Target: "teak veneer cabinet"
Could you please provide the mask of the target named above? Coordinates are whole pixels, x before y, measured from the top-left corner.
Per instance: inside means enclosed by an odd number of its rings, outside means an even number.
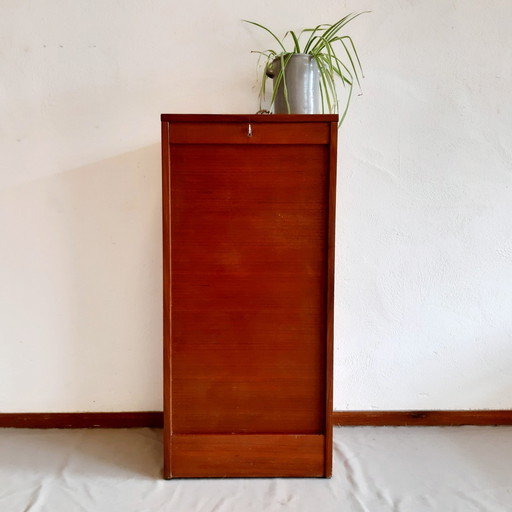
[[[164,313],[164,477],[330,477],[332,461],[332,362],[335,198],[337,135],[337,115],[204,115],[162,114]]]

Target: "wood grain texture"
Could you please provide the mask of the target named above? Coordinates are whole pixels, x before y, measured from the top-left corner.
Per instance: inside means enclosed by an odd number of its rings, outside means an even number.
[[[297,436],[322,436],[320,455],[323,476],[330,474],[332,442],[330,411],[332,404],[332,312],[327,311],[333,307],[334,235],[335,195],[336,151],[336,121],[321,116],[314,122],[300,123],[304,116],[287,116],[284,124],[264,116],[191,116],[175,115],[161,118],[169,123],[169,151],[162,156],[170,161],[162,167],[169,170],[170,193],[165,185],[164,203],[169,204],[170,255],[170,287],[165,293],[170,296],[169,327],[166,356],[170,360],[165,369],[171,376],[166,380],[170,438],[166,457],[173,462],[177,456],[175,442],[194,435],[197,443],[217,439],[210,436],[243,435],[247,442],[252,436],[271,435],[293,440]],[[273,469],[266,462],[256,470],[260,476]],[[165,477],[176,474],[166,462]],[[249,134],[247,123],[254,123]]]
[[[480,426],[503,425],[512,425],[512,410],[447,410],[443,411],[333,411],[333,425],[338,426],[454,426],[471,425]]]
[[[201,477],[205,475],[212,477],[324,477],[324,435],[297,435],[293,436],[281,435],[175,435],[173,443],[172,477]]]
[[[327,224],[327,151],[324,145],[307,146],[285,145],[276,150],[273,145],[251,146],[171,145],[172,179],[171,195],[173,367],[173,433],[287,432],[308,433],[323,431],[325,380],[325,320]]]
[[[292,144],[327,144],[329,140],[329,125],[325,123],[315,130],[310,129],[311,125],[304,123],[287,123],[285,131],[280,124],[266,122],[254,122],[226,123],[218,122],[214,123],[198,122],[170,124],[170,144],[194,144],[198,143],[217,144],[246,144],[250,145],[265,144],[279,145]]]

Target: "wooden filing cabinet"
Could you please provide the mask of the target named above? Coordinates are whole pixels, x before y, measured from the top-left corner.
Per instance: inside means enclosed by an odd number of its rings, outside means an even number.
[[[330,477],[332,461],[332,346],[337,115],[206,115],[162,114],[164,305],[164,477]]]

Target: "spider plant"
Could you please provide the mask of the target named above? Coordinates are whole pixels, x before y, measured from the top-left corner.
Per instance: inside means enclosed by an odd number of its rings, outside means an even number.
[[[271,76],[273,64],[277,60],[281,63],[279,71],[275,77],[270,107],[274,104],[279,86],[282,81],[284,97],[289,113],[288,92],[286,84],[286,66],[294,54],[307,54],[313,57],[319,69],[319,83],[322,113],[339,113],[339,102],[336,84],[339,80],[347,90],[346,99],[339,123],[341,125],[347,113],[355,84],[361,89],[360,80],[363,76],[362,66],[355,46],[351,37],[347,35],[341,35],[340,31],[350,22],[368,11],[349,14],[332,24],[320,24],[313,28],[307,28],[298,33],[290,30],[281,39],[268,28],[262,24],[247,20],[242,20],[262,29],[271,35],[278,45],[278,50],[256,51],[264,61],[263,76],[259,95],[260,103],[260,109],[266,95],[266,79]],[[292,46],[285,47],[289,41]]]

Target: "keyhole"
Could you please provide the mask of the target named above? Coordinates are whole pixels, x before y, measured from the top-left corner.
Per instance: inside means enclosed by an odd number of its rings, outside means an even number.
[[[252,127],[250,123],[249,123],[248,127],[248,131],[247,135],[248,137],[252,137]]]

